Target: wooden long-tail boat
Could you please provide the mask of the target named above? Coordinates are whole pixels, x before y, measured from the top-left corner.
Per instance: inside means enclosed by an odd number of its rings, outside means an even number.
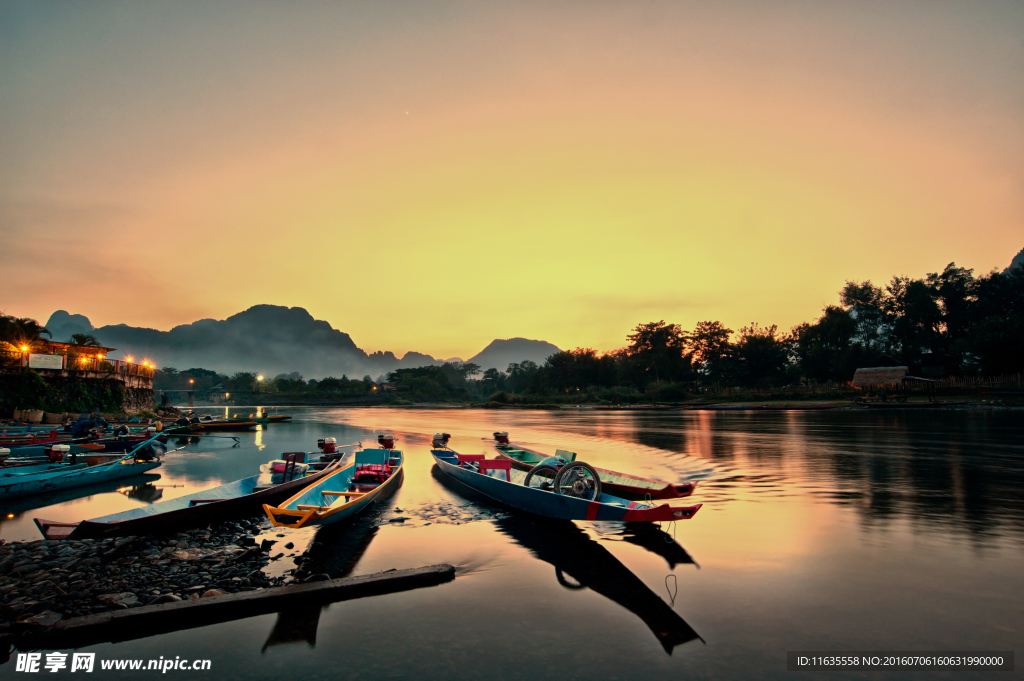
[[[586,484],[568,486],[571,491],[583,496],[575,496],[565,491],[556,477],[555,489],[551,490],[526,485],[528,474],[513,468],[508,458],[487,460],[483,455],[461,455],[449,449],[432,449],[431,452],[438,467],[445,473],[474,490],[508,506],[538,515],[569,520],[600,520],[650,522],[690,519],[700,509],[701,504],[683,507],[666,504],[648,506],[639,501],[631,501],[602,492],[600,486],[592,487]],[[501,477],[493,477],[491,471]]]
[[[14,474],[0,480],[0,500],[49,492],[137,475],[161,466],[160,461],[150,461],[140,462],[119,460],[111,463],[92,466],[67,466],[65,470],[55,470],[32,473]]]
[[[594,467],[600,476],[602,487],[617,496],[632,500],[680,498],[690,496],[697,484],[693,482],[677,483],[673,484],[661,480]],[[506,442],[502,442],[501,438],[507,440],[507,433],[495,433],[498,457],[510,460],[517,470],[528,471],[542,462],[552,457],[551,455]],[[575,461],[576,453],[558,449],[553,456],[569,462]]]
[[[333,523],[351,517],[360,512],[380,497],[389,493],[400,485],[404,474],[402,451],[383,448],[358,451],[347,465],[330,473],[302,490],[278,506],[263,504],[264,511],[275,526],[296,528]]]
[[[233,422],[244,422],[251,421],[260,424],[278,423],[290,420],[294,417],[290,415],[270,415],[264,416],[257,414],[250,414],[244,417],[236,415],[230,417],[226,420]]]
[[[304,477],[305,468],[296,456],[286,454],[280,463],[287,464],[276,474],[273,469],[242,479],[172,499],[125,511],[75,523],[58,522],[37,518],[33,520],[44,537],[48,539],[79,539],[118,536],[162,534],[221,521],[258,514],[264,503],[276,503],[332,472],[331,467]],[[277,482],[275,476],[281,476]]]

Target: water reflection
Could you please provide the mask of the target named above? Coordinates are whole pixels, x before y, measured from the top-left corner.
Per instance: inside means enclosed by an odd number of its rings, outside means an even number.
[[[591,524],[592,529],[601,536],[601,540],[623,541],[640,547],[663,558],[670,569],[674,569],[677,565],[684,564],[698,565],[682,546],[669,534],[653,523],[628,523],[596,521]]]
[[[302,567],[311,574],[326,574],[335,579],[350,576],[373,540],[377,536],[382,518],[393,506],[389,497],[379,497],[376,502],[361,514],[346,522],[320,527],[315,534],[308,553],[309,561]],[[264,654],[269,647],[304,641],[311,648],[315,647],[318,627],[323,605],[290,608],[278,612],[275,624],[261,650]]]
[[[162,475],[151,473],[146,473],[121,480],[110,481],[43,494],[0,501],[0,533],[3,532],[5,522],[16,522],[27,512],[67,502],[84,499],[97,495],[117,492],[149,489],[153,489],[152,483],[160,479]]]
[[[163,496],[163,486],[157,486],[151,483],[146,484],[119,488],[117,491],[125,496],[142,501],[148,504],[152,504],[158,500]],[[180,487],[180,485],[172,486],[173,487]]]
[[[919,526],[933,526],[966,532],[978,539],[1002,532],[1024,533],[1024,498],[1018,492],[1024,485],[1022,418],[1015,412],[972,412],[896,413],[848,411],[814,412],[705,412],[671,414],[573,414],[572,428],[582,433],[600,433],[606,450],[615,441],[656,449],[666,457],[695,457],[714,463],[718,472],[698,488],[702,500],[712,504],[766,496],[808,495],[828,503],[853,507],[866,529],[886,527],[907,517]]]
[[[494,521],[499,530],[526,548],[538,558],[554,566],[556,580],[564,587],[571,590],[587,588],[609,599],[638,616],[656,636],[666,652],[671,655],[674,647],[701,638],[678,614],[614,556],[571,522],[538,518],[517,514]],[[649,538],[664,543],[664,538],[655,534],[645,535],[630,534],[635,539],[639,538],[646,545]]]

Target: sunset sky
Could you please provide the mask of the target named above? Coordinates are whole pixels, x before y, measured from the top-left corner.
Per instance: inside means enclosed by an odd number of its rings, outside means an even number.
[[[1024,245],[1024,3],[1018,1],[698,2],[104,2],[76,3],[40,1],[0,3],[0,311],[43,321],[57,308],[87,315],[96,326],[118,323],[165,329],[206,317],[222,319],[260,302],[303,307],[350,335],[362,349],[469,357],[495,338],[520,336],[604,351],[620,347],[633,325],[662,318],[685,327],[714,318],[735,329],[751,322],[789,326],[816,318],[848,279],[884,281],[896,273],[920,277],[953,261],[981,273],[1004,267]]]

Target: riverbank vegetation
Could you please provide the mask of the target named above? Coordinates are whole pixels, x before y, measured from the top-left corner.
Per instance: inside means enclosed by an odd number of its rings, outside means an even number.
[[[351,379],[346,376],[307,380],[297,373],[262,378],[250,371],[229,376],[205,369],[159,369],[153,387],[160,389],[301,399],[352,401],[472,402],[498,404],[676,402],[724,390],[757,391],[760,396],[792,394],[798,387],[826,398],[851,380],[857,367],[906,365],[915,376],[975,378],[1024,372],[1020,340],[1024,335],[1024,268],[975,277],[972,270],[950,264],[942,271],[917,280],[898,275],[881,287],[869,281],[846,283],[835,304],[826,306],[818,318],[782,332],[776,325],[753,322],[734,331],[715,319],[699,322],[691,330],[663,320],[637,324],[621,349],[605,353],[582,347],[550,355],[543,364],[526,361],[484,371],[474,364],[449,364],[397,370],[385,376]]]

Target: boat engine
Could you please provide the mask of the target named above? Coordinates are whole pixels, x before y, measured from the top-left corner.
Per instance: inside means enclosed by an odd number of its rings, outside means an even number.
[[[63,461],[66,454],[69,454],[71,447],[68,445],[56,444],[51,446],[48,452],[48,458],[51,463],[59,463]]]
[[[442,449],[446,448],[451,437],[451,435],[447,433],[435,433],[433,436],[431,446],[435,449]]]
[[[493,435],[498,444],[502,444],[505,445],[509,444],[509,435],[507,431],[501,432],[495,432]]]
[[[316,442],[320,451],[326,454],[333,454],[337,452],[336,443],[336,438],[330,437],[321,439]]]
[[[392,450],[394,449],[397,438],[395,438],[394,434],[389,432],[378,435],[378,442],[383,449]]]

